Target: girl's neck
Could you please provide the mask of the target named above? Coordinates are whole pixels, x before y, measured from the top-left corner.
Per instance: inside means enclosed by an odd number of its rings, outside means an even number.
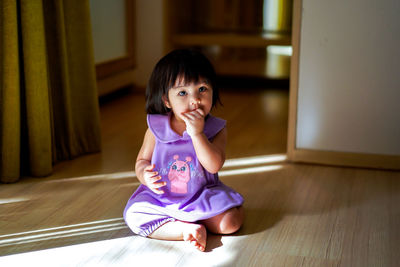
[[[184,121],[179,121],[171,111],[170,120],[170,126],[172,130],[181,136],[183,136],[183,133],[186,129],[186,125]]]

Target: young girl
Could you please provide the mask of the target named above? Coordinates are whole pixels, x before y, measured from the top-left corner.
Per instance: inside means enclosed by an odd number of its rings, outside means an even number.
[[[124,211],[124,219],[134,233],[151,238],[167,240],[186,240],[202,252],[206,248],[207,230],[217,234],[228,234],[236,232],[243,224],[243,199],[241,195],[219,181],[217,173],[224,164],[227,133],[224,120],[211,116],[210,111],[219,101],[219,94],[215,83],[216,75],[211,63],[201,53],[190,50],[174,50],[159,61],[152,72],[146,92],[146,107],[148,128],[136,161],[135,172],[141,184],[129,200]]]

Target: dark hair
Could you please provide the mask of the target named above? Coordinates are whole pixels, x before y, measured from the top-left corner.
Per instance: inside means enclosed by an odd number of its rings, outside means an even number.
[[[168,90],[173,87],[178,78],[183,78],[186,84],[197,83],[201,78],[206,80],[206,82],[213,88],[213,96],[212,107],[216,106],[217,103],[221,103],[220,101],[218,88],[216,82],[216,73],[210,61],[201,53],[195,50],[183,49],[172,51],[162,58],[159,61],[154,68],[148,83],[146,90],[146,112],[149,114],[165,114],[170,111],[165,105],[162,97],[164,96],[168,98]]]

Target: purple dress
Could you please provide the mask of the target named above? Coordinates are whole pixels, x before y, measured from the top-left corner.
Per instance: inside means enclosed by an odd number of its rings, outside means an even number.
[[[189,222],[195,222],[213,217],[229,209],[243,204],[243,196],[219,181],[218,174],[211,174],[203,168],[196,155],[191,138],[185,131],[182,137],[172,130],[170,126],[170,114],[168,115],[148,115],[147,120],[149,128],[155,136],[156,141],[151,163],[155,163],[155,169],[167,184],[162,189],[165,193],[161,195],[154,193],[144,185],[140,185],[128,201],[124,211],[124,219],[134,233],[144,236],[148,236],[159,227],[167,222],[179,220]],[[206,120],[204,128],[204,133],[210,141],[211,139],[226,126],[226,121],[209,115]]]

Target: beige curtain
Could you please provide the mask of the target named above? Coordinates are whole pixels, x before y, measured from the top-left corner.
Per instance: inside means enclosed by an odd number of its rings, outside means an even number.
[[[21,176],[46,176],[51,174],[53,164],[61,160],[69,159],[87,153],[100,151],[100,133],[99,114],[91,33],[89,5],[88,0],[0,0],[0,148],[0,182],[16,182]]]

